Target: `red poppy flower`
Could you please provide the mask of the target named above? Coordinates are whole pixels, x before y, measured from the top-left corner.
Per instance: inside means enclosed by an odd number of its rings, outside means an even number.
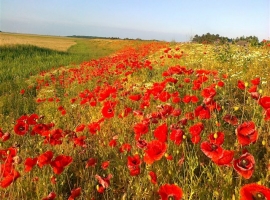
[[[23,115],[21,116],[15,121],[20,122],[27,123],[28,117],[27,115]]]
[[[204,89],[203,89],[201,93],[202,97],[207,98],[213,98],[216,94],[216,90],[212,87],[208,87]]]
[[[201,80],[197,80],[197,79],[193,81],[193,86],[192,90],[200,90],[201,88],[201,84],[202,84]]]
[[[93,122],[89,124],[88,127],[90,133],[92,134],[96,134],[96,132],[100,130],[100,123],[98,122]]]
[[[142,135],[147,133],[149,129],[148,130],[148,125],[144,123],[137,123],[134,127],[134,131],[136,135],[136,140],[138,140],[141,136]]]
[[[0,137],[2,137],[4,133],[3,132],[0,127]]]
[[[54,127],[49,124],[37,124],[35,125],[34,125],[33,129],[32,127],[31,135],[39,134],[42,135],[43,133],[44,132],[50,130],[50,128]]]
[[[223,118],[224,121],[230,124],[236,126],[234,125],[238,125],[238,120],[236,116],[231,116],[233,115],[226,114]]]
[[[181,100],[181,98],[177,96],[173,97],[172,98],[172,102],[175,103],[179,103]]]
[[[39,117],[37,114],[32,114],[28,117],[27,122],[29,125],[33,125],[37,124],[37,119],[38,121]]]
[[[207,141],[203,142],[202,142],[200,147],[201,147],[202,152],[208,157],[213,160],[215,160],[219,159],[222,155],[224,150],[223,149],[223,148],[218,145],[211,143]]]
[[[152,164],[155,161],[160,160],[165,153],[167,149],[167,147],[166,143],[162,142],[161,142],[158,140],[154,140],[150,142],[149,142],[145,151],[144,161],[148,164]]]
[[[190,96],[191,100],[192,103],[196,103],[200,100],[199,99],[198,97],[193,95],[194,96]]]
[[[183,193],[182,189],[178,186],[173,184],[169,185],[171,184],[166,184],[161,186],[158,192],[162,200],[167,200],[171,197],[173,197],[173,199],[178,200],[179,200],[183,197]]]
[[[210,112],[215,111],[220,111],[222,108],[218,103],[214,101],[207,102],[207,105],[206,105],[210,111]]]
[[[225,136],[223,132],[216,132],[218,133],[213,133],[208,136],[208,138],[210,142],[210,143],[218,145],[222,145],[224,141]]]
[[[244,90],[245,90],[245,83],[243,81],[239,80],[238,81],[237,85],[239,89]]]
[[[87,168],[91,166],[95,166],[97,162],[97,159],[93,158],[89,158],[87,162],[86,167]]]
[[[159,100],[163,102],[165,102],[169,100],[171,96],[170,93],[166,92],[167,91],[162,91],[159,96]]]
[[[132,108],[128,107],[125,107],[124,111],[120,114],[119,113],[119,118],[122,118],[128,116],[128,114],[132,112]]]
[[[133,169],[137,167],[141,164],[140,156],[137,154],[133,155],[135,156],[128,156],[128,160],[127,163],[128,169]]]
[[[113,139],[111,141],[110,139],[109,146],[111,147],[115,147],[117,144],[117,140]]]
[[[252,93],[257,92],[257,87],[258,86],[255,85],[251,86],[248,90],[249,93]]]
[[[142,96],[139,94],[135,95],[131,95],[130,94],[129,99],[135,101],[139,101],[140,100]]]
[[[237,173],[242,176],[246,179],[249,179],[252,175],[254,171],[255,163],[254,157],[250,154],[247,152],[240,156],[240,158],[233,161],[233,166]]]
[[[86,143],[85,142],[86,136],[81,136],[73,138],[74,146],[76,147],[77,146],[86,147]]]
[[[63,106],[59,106],[58,109],[60,111],[64,110],[64,107]]]
[[[172,140],[176,145],[180,145],[181,144],[183,140],[183,136],[184,134],[183,130],[179,129],[173,129],[170,135],[170,140]]]
[[[22,90],[21,88],[20,93],[22,96],[25,92],[25,90],[23,89]]]
[[[260,83],[260,77],[258,77],[253,79],[252,78],[251,83],[254,85],[259,85]]]
[[[140,139],[136,141],[136,146],[141,149],[145,149],[143,148],[147,147],[148,143],[144,140],[142,139]]]
[[[189,103],[191,100],[191,96],[189,95],[185,95],[182,100],[184,103]]]
[[[54,176],[51,176],[50,180],[52,184],[56,184],[57,180],[58,179]]]
[[[24,162],[25,167],[24,171],[27,172],[31,171],[33,167],[37,164],[37,160],[39,159],[35,158],[26,158],[25,163]]]
[[[267,121],[270,120],[270,108],[266,110],[265,114],[265,118],[263,118]]]
[[[102,91],[101,91],[99,95],[100,95],[98,100],[101,101],[102,101],[109,97],[109,96],[114,97],[115,97],[117,91],[116,88],[112,87],[113,86],[108,86],[107,88]]]
[[[55,174],[61,174],[64,170],[65,167],[69,165],[72,161],[73,160],[71,156],[61,155],[57,156],[53,161],[51,161],[50,165],[51,165]]]
[[[172,113],[174,109],[173,108],[170,104],[166,104],[164,105],[158,106],[159,110],[159,113],[161,117],[167,117]]]
[[[26,134],[28,132],[29,126],[28,124],[22,121],[18,121],[16,125],[14,127],[14,132],[19,135],[21,135],[21,136]]]
[[[248,145],[257,141],[258,137],[258,133],[255,129],[255,123],[251,121],[247,122],[245,122],[238,126],[235,132],[236,132],[237,137],[240,144],[243,145]]]
[[[13,159],[16,155],[17,153],[17,149],[14,147],[9,147],[9,148],[4,150],[0,150],[0,162],[2,159],[3,163],[8,164],[9,164],[13,163]],[[1,171],[1,167],[0,169]]]
[[[251,200],[260,199],[269,200],[270,198],[270,189],[262,185],[256,184],[258,183],[250,183],[252,184],[247,184],[243,186],[240,190],[240,200]]]
[[[97,188],[96,186],[98,193],[103,193],[105,190],[106,189],[102,186],[101,185],[97,185]]]
[[[166,48],[164,51],[164,53],[168,53],[171,49],[172,48]]]
[[[81,189],[79,186],[78,188],[72,189],[71,194],[68,199],[69,200],[74,200],[75,198],[80,196],[81,194]]]
[[[114,112],[113,107],[108,105],[109,106],[104,106],[102,109],[102,115],[106,118],[110,118],[114,117]]]
[[[250,94],[253,99],[258,100],[260,98],[260,94],[257,92],[251,92]]]
[[[86,125],[82,124],[78,126],[77,126],[75,131],[78,132],[82,132],[84,130],[85,126]]]
[[[109,167],[110,163],[110,161],[105,161],[101,164],[101,168],[104,170],[105,170]]]
[[[181,116],[181,109],[174,109],[171,114],[171,116],[178,117],[180,114]]]
[[[157,176],[155,172],[151,171],[150,170],[149,175],[151,179],[150,178],[151,182],[151,183],[156,184],[157,184]]]
[[[194,111],[196,117],[198,117],[200,119],[210,119],[211,115],[210,114],[210,109],[208,107],[204,106],[198,106],[197,108],[196,106],[195,113]]]
[[[20,177],[20,173],[18,172],[10,166],[5,165],[4,167],[4,165],[0,165],[1,172],[1,176],[3,172],[3,178],[0,182],[0,186],[3,188],[6,188],[18,178]],[[6,171],[2,172],[3,168]]]
[[[196,136],[200,135],[204,128],[204,127],[203,123],[199,122],[196,124],[195,124],[189,128],[189,131],[192,136]]]
[[[184,78],[184,82],[186,83],[190,83],[191,81],[191,79],[189,78]]]
[[[198,144],[201,140],[201,136],[199,135],[194,135],[196,136],[192,136],[191,140],[193,144]]]
[[[225,85],[223,81],[219,81],[217,84],[219,87],[223,87]]]
[[[119,149],[119,152],[122,153],[126,151],[127,152],[131,150],[131,145],[128,143],[124,143],[124,145],[123,143]]]
[[[178,124],[182,126],[183,126],[187,125],[188,119],[187,118],[183,118],[181,119],[176,123]]]
[[[7,141],[10,137],[10,133],[9,132],[3,133],[3,132],[0,128],[0,138],[2,141],[3,142]]]
[[[50,192],[52,193],[48,193],[50,194],[46,197],[41,200],[54,200],[56,197],[57,196],[55,192]]]
[[[38,157],[37,163],[40,168],[41,168],[45,165],[48,164],[50,164],[51,160],[53,157],[53,153],[52,151],[48,151],[44,153],[39,156]]]
[[[46,136],[45,137],[44,143],[46,144],[48,143],[52,145],[58,145],[62,144],[62,138],[64,137],[63,130],[61,129],[53,129],[55,130],[45,131],[42,133],[42,136]]]
[[[141,162],[140,158],[138,154],[137,154],[133,156],[128,156],[128,158],[127,165],[130,172],[131,177],[132,176],[136,176],[140,174],[140,166]]]
[[[217,159],[212,159],[214,163],[215,163],[220,166],[231,166],[231,163],[233,159],[234,155],[234,151],[228,150],[224,150],[221,156],[222,157],[220,157]]]
[[[165,158],[168,160],[173,160],[173,156],[169,154],[165,154]]]
[[[261,98],[260,97],[259,104],[265,109],[269,109],[270,107],[270,96],[265,96]]]
[[[222,78],[227,79],[228,77],[228,75],[226,74],[222,74]]]
[[[163,124],[159,126],[155,129],[154,133],[155,139],[156,137],[159,141],[163,142],[166,142],[167,140],[167,136],[168,128],[166,123]]]
[[[95,175],[95,177],[97,180],[99,184],[100,185],[98,186],[103,188],[98,190],[103,191],[104,191],[104,189],[108,188],[110,184],[110,179],[113,177],[110,173],[108,176],[103,178],[98,175]]]
[[[144,109],[150,106],[150,101],[149,100],[146,100],[142,101],[140,105],[140,109]]]

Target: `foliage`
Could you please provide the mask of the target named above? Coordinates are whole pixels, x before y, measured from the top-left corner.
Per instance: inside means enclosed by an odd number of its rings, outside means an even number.
[[[213,43],[217,42],[223,44],[232,40],[226,37],[219,36],[219,34],[214,34],[206,33],[208,34],[204,34],[201,36],[197,35],[197,34],[193,37],[192,42],[203,43],[213,44]]]
[[[261,44],[259,41],[258,37],[254,36],[250,36],[246,37],[244,36],[238,37],[234,39],[231,39],[227,37],[223,37],[218,34],[212,34],[208,33],[200,36],[196,34],[192,39],[192,42],[200,43],[215,44],[213,43],[220,44],[224,44],[228,42],[232,42],[234,44],[242,43],[245,44],[244,41],[252,46],[257,46]]]

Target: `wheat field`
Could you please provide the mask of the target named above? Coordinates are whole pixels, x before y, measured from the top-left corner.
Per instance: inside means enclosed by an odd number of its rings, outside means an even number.
[[[75,40],[72,38],[65,37],[51,36],[35,35],[31,34],[25,34],[5,33],[0,33],[0,46],[7,45],[15,45],[19,44],[30,45],[34,45],[40,47],[47,48],[60,51],[66,51],[72,46],[76,44]]]

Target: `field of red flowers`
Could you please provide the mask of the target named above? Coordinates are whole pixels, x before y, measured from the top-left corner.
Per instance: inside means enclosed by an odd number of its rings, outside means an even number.
[[[36,103],[38,108],[36,113],[27,113],[14,120],[14,124],[3,125],[0,130],[0,193],[1,199],[40,199],[44,200],[63,199],[165,199],[239,199],[243,200],[270,199],[270,48],[266,45],[260,48],[190,44],[173,44],[156,42],[134,47],[127,47],[110,56],[73,65],[44,72],[29,79],[29,88],[35,87],[37,92]],[[29,95],[26,87],[18,95],[22,99]]]

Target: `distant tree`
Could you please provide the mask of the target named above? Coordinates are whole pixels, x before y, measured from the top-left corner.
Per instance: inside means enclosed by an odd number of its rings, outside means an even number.
[[[241,43],[247,43],[251,45],[252,46],[257,46],[261,44],[259,41],[258,37],[254,36],[250,36],[246,37],[245,36],[237,37],[234,39],[230,39],[227,37],[223,37],[218,34],[213,34],[207,33],[200,36],[196,34],[192,39],[192,42],[201,43],[213,44],[214,43],[220,44],[224,44],[228,42],[233,42],[231,43],[236,44],[241,41]]]
[[[192,42],[203,43],[213,44],[214,43],[219,43],[223,44],[227,42],[228,42],[229,38],[225,37],[222,37],[218,34],[214,35],[216,34],[205,33],[207,34],[203,34],[202,36],[198,36],[197,34],[193,37]]]

